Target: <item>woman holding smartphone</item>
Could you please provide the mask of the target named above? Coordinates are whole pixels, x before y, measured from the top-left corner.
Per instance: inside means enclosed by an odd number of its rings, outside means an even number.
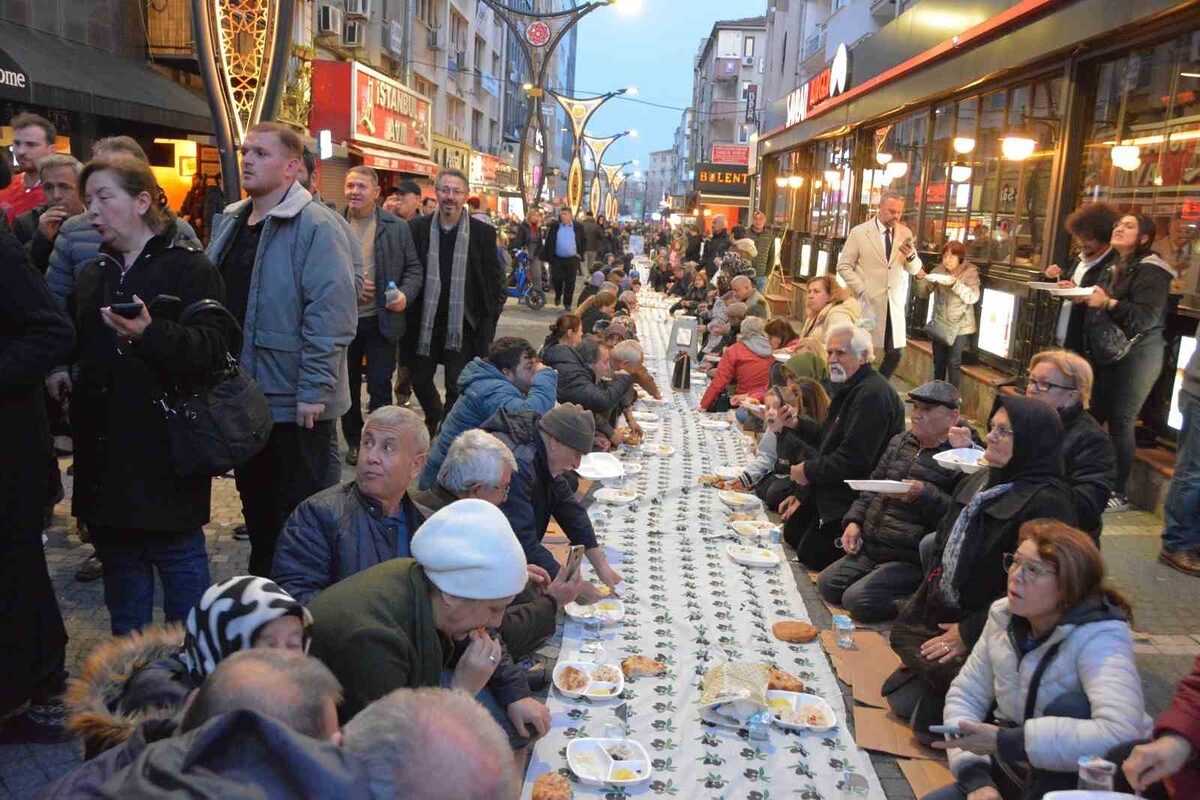
[[[148,165],[132,158],[122,156],[93,160],[81,175],[86,211],[102,242],[100,256],[84,265],[69,303],[78,333],[72,369],[76,377],[70,412],[76,437],[73,515],[87,523],[104,570],[105,599],[115,636],[138,630],[151,622],[156,568],[162,583],[166,621],[181,621],[211,583],[202,527],[210,518],[211,478],[178,478],[172,473],[166,419],[159,400],[179,383],[198,382],[225,365],[226,352],[238,352],[241,335],[233,319],[202,313],[188,326],[152,312],[152,301],[160,296],[178,297],[177,310],[202,299],[225,300],[221,275],[199,250],[178,240],[172,212],[160,204],[160,188]]]

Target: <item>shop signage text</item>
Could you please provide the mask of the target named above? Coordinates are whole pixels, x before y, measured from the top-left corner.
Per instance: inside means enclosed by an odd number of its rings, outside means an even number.
[[[711,164],[745,165],[749,164],[749,146],[734,144],[712,144]]]
[[[313,62],[313,107],[309,121],[310,130],[329,129],[333,140],[375,146],[413,157],[426,158],[430,156],[432,140],[431,105],[429,99],[409,89],[393,79],[360,63],[319,60]]]
[[[786,125],[791,126],[804,121],[815,107],[845,91],[848,77],[848,50],[843,42],[838,47],[833,61],[810,80],[790,93],[786,99]]]
[[[24,100],[30,99],[32,88],[29,76],[16,61],[11,58],[4,51],[0,51],[0,96],[7,99]]]
[[[745,165],[740,166],[709,163],[701,163],[696,166],[695,191],[702,193],[748,197],[750,188],[748,170]]]
[[[469,179],[472,186],[485,185],[496,185],[497,172],[500,162],[499,158],[485,153],[471,152],[470,159]]]

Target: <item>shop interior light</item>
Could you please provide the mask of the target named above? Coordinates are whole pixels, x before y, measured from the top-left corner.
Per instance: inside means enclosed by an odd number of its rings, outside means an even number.
[[[966,183],[970,181],[972,173],[972,169],[968,164],[961,162],[955,162],[951,164],[950,173],[950,178],[953,183]]]
[[[881,165],[886,165],[893,160],[893,156],[891,153],[880,151],[875,154],[876,162]]]
[[[1114,145],[1111,151],[1111,160],[1114,166],[1126,171],[1135,171],[1141,166],[1140,151],[1139,145]]]
[[[836,186],[840,181],[840,173],[836,170],[831,169],[824,171],[824,178],[826,182],[832,186]]]
[[[796,174],[794,174],[787,177],[787,185],[792,189],[799,189],[803,184],[803,176]]]
[[[522,89],[527,92],[533,89],[534,88],[532,83],[527,82],[522,85]]]
[[[704,210],[704,216],[711,216],[713,212],[712,213],[712,209],[707,208],[705,209]]]
[[[952,142],[953,149],[959,154],[966,154],[973,151],[976,143],[974,138],[968,137],[955,137]]]
[[[775,180],[776,186],[779,188],[786,188],[788,185],[788,176],[780,175]]]
[[[1006,136],[1001,140],[1003,157],[1007,160],[1014,161],[1021,161],[1030,157],[1036,146],[1036,140],[1027,134],[1021,133]]]
[[[899,178],[903,177],[907,174],[909,167],[908,162],[898,161],[892,161],[886,165],[885,171],[893,178]]]
[[[1200,72],[1195,72],[1185,71],[1180,73],[1180,77],[1196,78],[1200,78]]]

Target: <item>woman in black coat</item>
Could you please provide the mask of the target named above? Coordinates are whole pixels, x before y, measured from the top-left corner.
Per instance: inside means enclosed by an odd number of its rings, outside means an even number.
[[[5,445],[0,452],[0,637],[0,719],[29,703],[31,708],[5,724],[7,734],[15,725],[25,729],[16,738],[35,733],[52,714],[41,710],[54,703],[65,687],[65,648],[67,637],[48,571],[41,538],[47,504],[51,501],[49,465],[53,457],[42,386],[47,371],[67,358],[75,334],[69,320],[58,311],[41,275],[34,270],[19,242],[6,231],[0,233],[0,420]],[[4,185],[8,184],[7,169],[0,164]]]
[[[999,395],[993,407],[984,457],[991,466],[960,482],[936,534],[935,557],[922,585],[903,608],[891,633],[891,645],[904,664],[884,683],[884,693],[897,716],[910,721],[918,737],[928,736],[928,725],[941,723],[943,697],[983,629],[991,604],[1006,593],[1007,575],[1003,567],[1003,554],[1015,551],[1021,525],[1032,519],[1053,518],[1075,526],[1077,518],[1073,496],[1062,478],[1061,451],[1064,434],[1057,412],[1046,404],[1022,397]]]
[[[225,364],[226,354],[238,352],[241,336],[233,319],[205,313],[186,326],[176,322],[180,310],[202,299],[225,300],[222,277],[202,253],[177,239],[172,214],[158,204],[158,185],[147,164],[127,158],[93,160],[81,175],[89,215],[102,240],[100,256],[83,267],[70,302],[79,335],[73,367],[76,376],[70,411],[76,439],[73,514],[87,523],[104,570],[105,598],[115,636],[138,630],[151,622],[154,591],[153,572],[157,568],[162,582],[166,621],[182,620],[210,583],[202,526],[210,520],[210,477],[179,478],[172,472],[166,419],[159,404],[164,392],[181,385],[194,385]],[[142,304],[126,318],[112,309],[113,304]],[[178,298],[178,303],[154,300],[163,296]]]
[[[1135,455],[1135,425],[1141,409],[1162,370],[1164,342],[1162,334],[1171,282],[1175,276],[1174,270],[1152,250],[1156,229],[1153,219],[1139,214],[1127,214],[1120,218],[1113,230],[1111,244],[1119,257],[1102,273],[1090,295],[1070,300],[1086,305],[1083,334],[1086,354],[1095,372],[1093,415],[1101,425],[1106,423],[1116,451],[1116,472],[1113,495],[1109,502],[1109,509],[1120,510],[1129,507],[1125,495],[1125,486]],[[1109,327],[1110,322],[1116,325],[1132,344],[1127,353],[1116,362],[1097,345],[1095,333]]]

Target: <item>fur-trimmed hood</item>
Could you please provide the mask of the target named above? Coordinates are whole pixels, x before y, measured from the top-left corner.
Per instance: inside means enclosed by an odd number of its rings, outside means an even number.
[[[153,626],[129,635],[115,638],[100,645],[88,656],[78,677],[71,680],[65,697],[68,713],[68,731],[84,739],[89,757],[126,741],[140,724],[148,720],[173,718],[180,710],[188,694],[194,687],[183,662],[176,657],[183,651],[184,629],[180,624]]]

